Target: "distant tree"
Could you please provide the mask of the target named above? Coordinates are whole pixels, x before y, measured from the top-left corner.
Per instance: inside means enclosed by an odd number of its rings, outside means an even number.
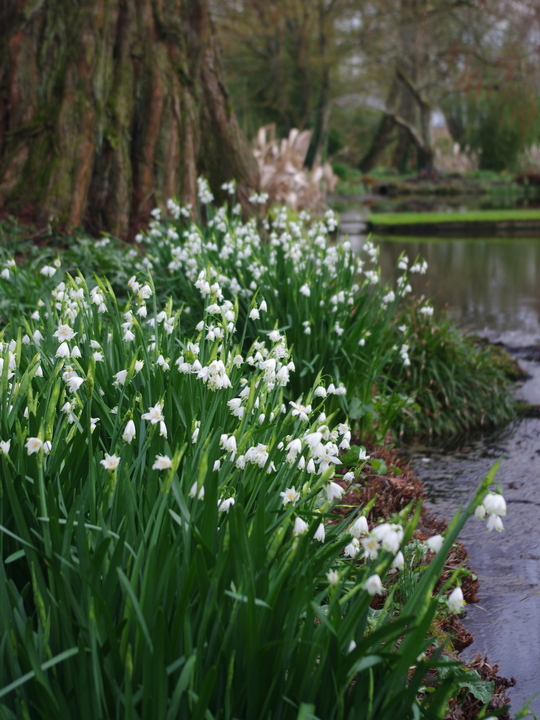
[[[213,0],[212,7],[223,47],[226,68],[237,109],[247,131],[253,135],[259,126],[272,122],[276,124],[279,132],[287,135],[292,128],[313,130],[312,139],[306,162],[311,165],[320,158],[326,143],[329,113],[332,96],[332,75],[337,72],[343,49],[338,41],[338,22],[349,0]]]
[[[45,223],[87,227],[126,236],[147,219],[150,209],[171,197],[193,202],[196,195],[197,174],[205,174],[213,188],[235,177],[242,201],[258,181],[257,166],[235,118],[224,82],[220,52],[205,0],[0,0],[0,209]]]
[[[471,92],[489,93],[529,77],[538,92],[539,62],[538,40],[539,20],[538,3],[533,0],[434,0],[384,0],[377,2],[364,1],[358,4],[358,49],[363,69],[360,78],[368,79],[360,101],[382,113],[380,123],[370,146],[359,166],[366,172],[374,166],[390,143],[394,143],[393,164],[403,169],[412,156],[418,168],[432,169],[434,156],[431,132],[431,116],[435,109],[443,108],[448,118],[449,129],[456,135],[455,115],[448,111],[453,105],[462,106],[464,96]]]

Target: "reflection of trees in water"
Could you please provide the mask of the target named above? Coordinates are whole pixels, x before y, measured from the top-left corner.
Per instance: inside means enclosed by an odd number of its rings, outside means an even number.
[[[436,307],[447,307],[449,314],[459,323],[479,330],[487,327],[494,330],[518,330],[540,333],[540,240],[525,240],[493,241],[480,239],[472,241],[405,242],[399,243],[391,241],[381,242],[381,266],[384,279],[390,277],[397,258],[402,251],[406,252],[412,262],[418,254],[428,260],[429,268],[426,276],[412,276],[413,293],[418,296],[423,294],[431,298]]]

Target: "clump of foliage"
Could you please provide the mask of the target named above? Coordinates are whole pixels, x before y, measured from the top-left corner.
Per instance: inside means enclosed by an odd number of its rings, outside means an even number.
[[[426,271],[426,263],[400,258],[393,277],[383,285],[378,260],[378,248],[371,242],[365,243],[359,256],[354,254],[348,242],[334,242],[338,221],[331,210],[320,220],[312,220],[307,212],[292,215],[282,207],[269,217],[242,222],[238,206],[233,206],[234,185],[224,186],[232,201],[216,210],[208,186],[201,180],[199,212],[207,218],[205,223],[193,221],[193,210],[169,201],[167,215],[157,209],[147,231],[137,236],[138,244],[129,248],[110,237],[94,241],[82,235],[60,253],[63,266],[87,274],[104,269],[115,292],[125,296],[128,278],[138,272],[151,272],[157,298],[162,304],[171,296],[183,309],[182,322],[186,332],[193,332],[204,309],[204,297],[193,292],[193,284],[202,271],[208,272],[209,283],[218,282],[228,300],[235,304],[245,329],[240,345],[246,353],[262,331],[277,329],[286,336],[296,370],[285,392],[295,401],[307,384],[312,385],[320,373],[330,379],[332,410],[339,409],[350,417],[364,434],[375,432],[381,437],[398,423],[405,434],[454,434],[473,427],[503,422],[512,416],[513,406],[500,375],[494,374],[487,354],[475,349],[447,322],[429,324],[423,310],[402,318],[404,300],[410,293],[410,275]],[[43,254],[50,276],[44,273],[39,249],[27,249],[25,265],[14,274],[6,265],[1,306],[4,319],[28,316],[44,287],[53,287],[60,258],[58,249],[47,248]],[[273,323],[266,322],[256,303],[262,295]],[[501,391],[486,400],[486,389],[494,385]],[[256,209],[264,199],[254,194],[252,202]],[[409,335],[395,329],[404,324],[411,327]],[[215,339],[215,329],[208,329],[208,336]],[[412,351],[402,350],[409,343]]]
[[[466,146],[478,152],[480,170],[501,172],[515,169],[520,154],[537,141],[540,128],[538,100],[525,83],[517,82],[492,91],[471,92],[458,99],[454,98],[443,104],[451,123],[455,135],[462,147]]]
[[[402,330],[399,342],[405,343],[410,361],[405,372],[395,379],[395,383],[412,401],[402,412],[399,431],[405,436],[424,435],[456,435],[475,429],[507,422],[515,417],[515,402],[510,392],[506,370],[497,359],[488,345],[479,345],[476,340],[460,333],[450,321],[443,316],[436,319],[420,303],[410,302],[403,314],[399,326]]]
[[[351,429],[329,415],[330,382],[304,383],[296,402],[284,395],[294,371],[290,350],[262,292],[248,301],[259,313],[259,339],[246,347],[246,322],[238,301],[224,299],[224,288],[209,270],[198,271],[191,294],[203,307],[185,330],[182,307],[157,298],[151,274],[130,278],[126,301],[118,301],[106,278],[69,277],[53,264],[35,280],[43,285],[32,314],[13,320],[2,332],[0,346],[0,549],[0,714],[6,718],[136,718],[147,717],[324,719],[444,717],[448,699],[464,684],[459,667],[442,661],[443,645],[429,633],[434,616],[443,607],[459,612],[464,601],[457,587],[447,601],[444,593],[457,582],[454,576],[438,594],[433,592],[450,549],[467,518],[486,499],[493,473],[482,483],[470,507],[430,544],[437,554],[399,605],[386,578],[391,567],[401,568],[420,511],[408,508],[390,521],[370,527],[361,508],[356,517],[334,518],[333,508],[364,463],[365,454],[357,447],[358,467],[339,484],[332,478],[350,441]],[[17,287],[18,269],[10,264],[1,280]],[[435,691],[424,693],[427,673],[440,671]],[[374,595],[386,597],[382,611],[370,608]],[[500,516],[503,501],[489,500]]]

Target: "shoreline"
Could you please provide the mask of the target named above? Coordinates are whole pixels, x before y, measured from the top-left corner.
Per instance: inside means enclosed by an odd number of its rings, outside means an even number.
[[[383,475],[370,471],[368,464],[352,487],[344,494],[334,512],[341,517],[349,514],[353,506],[364,505],[375,498],[373,506],[366,517],[370,523],[400,512],[411,503],[424,502],[426,496],[424,484],[411,468],[411,461],[398,456],[398,449],[387,445],[367,445],[367,452],[372,458],[384,461],[389,471]],[[498,664],[490,664],[488,657],[479,654],[470,662],[462,661],[458,655],[473,642],[474,637],[463,625],[459,616],[448,614],[436,622],[434,631],[446,635],[452,644],[444,652],[448,656],[458,661],[466,668],[478,672],[482,681],[494,683],[494,694],[488,706],[488,712],[499,710],[511,702],[506,691],[517,683],[515,678],[506,678],[498,674]],[[469,556],[464,544],[458,541],[454,546],[447,560],[446,571],[440,579],[436,589],[441,587],[456,568],[464,566],[472,573],[462,579],[462,590],[467,604],[479,603],[479,582],[469,564]],[[483,704],[471,693],[463,691],[450,701],[451,713],[446,715],[445,720],[475,720]],[[442,533],[448,527],[448,523],[435,517],[423,504],[419,522],[413,538],[423,541],[435,534]],[[512,714],[508,711],[498,716],[502,720],[512,720]],[[371,607],[381,608],[385,600],[375,599]],[[427,563],[435,556],[430,551],[427,555]],[[336,477],[336,483],[346,485]],[[350,468],[344,467],[343,473]]]

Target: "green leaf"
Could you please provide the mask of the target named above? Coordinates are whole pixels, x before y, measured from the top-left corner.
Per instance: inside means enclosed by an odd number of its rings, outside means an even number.
[[[357,464],[359,457],[360,452],[362,448],[356,445],[352,445],[340,458],[341,463],[346,466],[352,466]]]
[[[374,472],[379,475],[384,475],[388,473],[388,468],[384,460],[374,458],[370,460],[370,464]]]
[[[73,647],[60,653],[53,658],[47,661],[41,665],[41,670],[45,671],[54,666],[70,658],[79,653],[79,647]],[[36,675],[35,671],[30,671],[13,682],[6,686],[0,689],[0,698],[3,697],[35,677]]]
[[[150,648],[151,652],[153,652],[153,645],[149,631],[138,600],[128,578],[124,573],[121,568],[117,567],[117,572],[121,583],[129,597],[144,635]]]
[[[355,420],[359,420],[370,414],[374,414],[374,407],[372,403],[362,403],[356,396],[349,402],[348,414],[351,419]]]
[[[441,680],[449,679],[454,681],[459,687],[467,689],[478,700],[485,704],[491,700],[494,690],[494,681],[484,681],[476,670],[453,664],[449,664],[438,668],[438,675]]]
[[[301,703],[299,709],[298,714],[296,720],[321,720],[315,714],[315,705],[313,704]]]

